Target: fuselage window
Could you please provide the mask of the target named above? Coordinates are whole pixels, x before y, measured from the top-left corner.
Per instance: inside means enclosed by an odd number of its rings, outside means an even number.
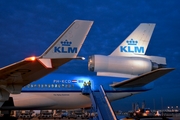
[[[60,88],[60,84],[58,84],[58,88]]]
[[[50,86],[52,85],[48,84],[48,88],[52,87]]]

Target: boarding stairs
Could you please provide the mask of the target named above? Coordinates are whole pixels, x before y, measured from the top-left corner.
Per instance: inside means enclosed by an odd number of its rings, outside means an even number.
[[[92,107],[91,109],[92,111],[90,112],[95,112],[99,115],[94,117],[93,116],[93,120],[117,120],[116,116],[115,115],[111,105],[105,92],[102,85],[100,85],[99,91],[96,92],[91,90],[90,86],[87,86],[84,91],[89,92],[92,103]]]

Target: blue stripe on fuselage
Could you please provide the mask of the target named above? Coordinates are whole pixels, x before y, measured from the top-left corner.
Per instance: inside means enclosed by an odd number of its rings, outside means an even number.
[[[104,90],[107,92],[131,92],[142,91],[146,91],[152,88],[152,86],[148,86],[135,88],[113,88],[110,86],[109,85],[114,83],[117,82],[119,82],[128,79],[128,78],[109,77],[105,76],[88,76],[74,75],[64,74],[52,73],[42,78],[23,87],[22,92],[81,92],[83,87],[84,82],[86,82],[90,81],[91,83],[91,89],[94,91],[98,91],[100,85],[103,85]]]

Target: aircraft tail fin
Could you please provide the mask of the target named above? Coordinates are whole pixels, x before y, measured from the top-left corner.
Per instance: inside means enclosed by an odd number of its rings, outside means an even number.
[[[79,52],[84,41],[93,23],[93,21],[77,20],[76,20],[58,37],[51,45],[40,57],[41,58],[76,58],[78,53]]]
[[[141,23],[125,40],[109,55],[112,56],[122,56],[139,55],[144,55],[146,51],[148,45],[154,29],[155,25],[154,23]]]

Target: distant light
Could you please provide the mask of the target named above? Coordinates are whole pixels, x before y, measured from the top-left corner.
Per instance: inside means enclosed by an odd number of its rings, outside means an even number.
[[[78,57],[75,59],[81,60],[85,60],[85,57]]]
[[[34,56],[30,57],[24,59],[27,61],[35,61],[36,59],[36,57]]]
[[[85,60],[85,57],[80,58],[83,60]]]

